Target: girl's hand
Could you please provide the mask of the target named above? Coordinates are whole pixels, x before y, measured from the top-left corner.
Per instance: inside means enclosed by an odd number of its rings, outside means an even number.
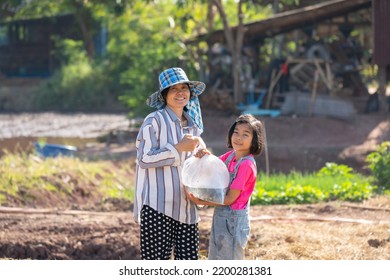
[[[196,157],[201,158],[205,155],[208,154],[206,155],[210,155],[211,153],[209,150],[205,149],[201,149],[197,151],[194,155]]]

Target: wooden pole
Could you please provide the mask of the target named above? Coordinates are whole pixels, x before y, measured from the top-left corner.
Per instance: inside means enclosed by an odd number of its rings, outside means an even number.
[[[279,80],[282,74],[282,72],[280,69],[277,73],[277,70],[273,69],[272,71],[270,85],[268,90],[267,97],[266,109],[268,109],[271,107],[273,95],[273,91]]]
[[[264,150],[265,154],[266,170],[266,175],[268,178],[269,174],[269,159],[268,148],[267,139],[265,123],[263,120],[264,136]]]
[[[311,100],[309,108],[309,116],[312,116],[313,114],[313,109],[315,104],[317,89],[319,76],[319,72],[318,69],[316,69],[314,77],[314,81],[312,93]]]

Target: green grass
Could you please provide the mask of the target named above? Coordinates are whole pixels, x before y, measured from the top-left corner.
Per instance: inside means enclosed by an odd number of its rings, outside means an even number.
[[[64,198],[80,195],[80,190],[82,190],[82,195],[99,197],[103,200],[109,198],[116,198],[128,200],[132,200],[133,194],[133,179],[129,164],[116,167],[115,163],[108,161],[86,161],[76,158],[63,157],[42,159],[33,155],[23,154],[13,154],[7,153],[1,158],[0,165],[0,204],[2,204],[7,200],[11,200],[23,202],[23,204],[33,204],[34,199],[39,195],[43,195],[48,194]]]
[[[123,199],[132,202],[134,193],[134,169],[127,160],[121,163],[110,161],[88,161],[77,158],[62,157],[41,159],[33,155],[23,154],[13,154],[7,153],[0,159],[0,204],[4,204],[8,201],[17,201],[23,205],[35,205],[34,202],[46,195],[54,196],[68,202],[78,196],[101,198],[101,202],[107,199]],[[356,173],[348,166],[328,163],[319,172],[309,173],[293,172],[289,174],[275,174],[268,176],[262,173],[258,174],[258,179],[254,193],[251,198],[251,205],[260,204],[264,205],[277,204],[294,204],[315,203],[333,200],[352,201],[358,202],[367,199],[377,191],[377,187],[373,185],[373,178]]]

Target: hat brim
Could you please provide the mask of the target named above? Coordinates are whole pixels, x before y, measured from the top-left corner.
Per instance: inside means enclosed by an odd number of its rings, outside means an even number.
[[[167,88],[177,84],[188,83],[190,87],[192,93],[196,96],[198,96],[203,93],[206,87],[205,83],[198,81],[189,81],[187,82],[183,81],[179,81],[179,82],[171,84],[167,87],[155,92],[149,96],[146,102],[148,106],[152,107],[153,108],[161,109],[165,104],[163,96],[161,94],[162,91]]]

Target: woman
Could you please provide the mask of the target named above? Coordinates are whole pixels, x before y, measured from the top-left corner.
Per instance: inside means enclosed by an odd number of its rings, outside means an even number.
[[[142,259],[170,259],[173,247],[175,259],[188,259],[193,260],[198,259],[199,238],[198,233],[198,224],[199,218],[196,205],[187,199],[181,180],[181,171],[184,161],[191,156],[199,142],[199,137],[203,130],[202,119],[198,97],[204,90],[206,86],[203,82],[188,80],[186,73],[180,68],[170,68],[159,74],[159,81],[160,89],[148,98],[147,104],[157,110],[147,116],[142,125],[136,140],[137,155],[134,211],[134,218],[140,225],[140,233],[141,255]]]

